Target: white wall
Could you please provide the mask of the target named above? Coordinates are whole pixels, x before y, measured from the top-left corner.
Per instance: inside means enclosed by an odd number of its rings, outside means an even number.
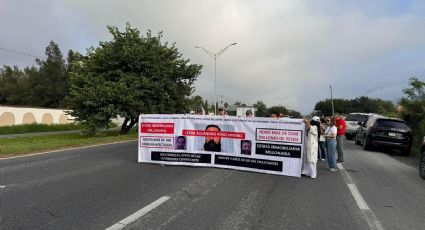
[[[43,108],[21,107],[7,106],[0,106],[0,126],[19,125],[24,123],[24,118],[25,114],[30,113],[35,117],[35,123],[43,123],[48,124],[45,119],[43,122],[43,115],[50,114],[52,118],[52,124],[63,124],[70,123],[74,122],[74,117],[65,113],[70,110],[57,109]],[[124,122],[124,118],[118,117],[114,119],[111,121],[119,126]],[[12,124],[9,114],[12,114],[14,122]],[[61,115],[63,120],[61,122]]]
[[[2,106],[0,106],[0,126],[11,125],[16,125],[23,124],[23,119],[25,114],[30,113],[34,116],[36,123],[47,123],[43,121],[43,114],[45,117],[51,115],[53,124],[65,123],[69,123],[73,122],[74,117],[68,115],[64,112],[68,110],[56,109],[38,108],[24,107]],[[10,113],[13,114],[14,124],[9,124],[10,119]],[[60,116],[66,116],[68,122],[60,121]]]

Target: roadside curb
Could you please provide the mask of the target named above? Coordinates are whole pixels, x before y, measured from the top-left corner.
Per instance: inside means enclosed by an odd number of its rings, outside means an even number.
[[[41,155],[52,153],[65,151],[72,150],[82,149],[96,147],[108,145],[119,144],[124,143],[137,141],[137,139],[133,139],[135,140],[130,140],[114,142],[100,144],[84,146],[71,148],[61,149],[52,150],[43,152],[33,153],[27,154],[23,154],[18,156],[14,156],[6,157],[4,158],[0,157],[0,161],[5,160],[20,158],[28,157],[32,156]]]

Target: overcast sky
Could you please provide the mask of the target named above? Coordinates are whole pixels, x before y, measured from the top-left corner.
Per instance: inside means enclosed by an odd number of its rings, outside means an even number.
[[[164,41],[175,42],[181,53],[193,63],[205,65],[196,83],[196,93],[211,101],[214,94],[214,60],[199,49],[194,48],[198,45],[216,53],[232,42],[239,43],[229,48],[217,61],[217,94],[230,103],[240,101],[250,104],[262,99],[268,106],[281,104],[304,113],[311,113],[316,102],[330,97],[329,85],[332,85],[334,98],[350,99],[361,96],[378,97],[396,102],[403,95],[401,89],[407,87],[409,77],[415,76],[425,81],[425,0],[385,0],[380,1],[360,0],[345,1],[335,0],[257,0],[167,0],[127,0],[117,1],[94,0],[0,0],[0,65],[16,65],[23,67],[34,64],[34,57],[6,52],[5,48],[43,57],[44,51],[50,40],[57,42],[64,54],[70,49],[84,53],[89,46],[98,46],[98,42],[112,39],[105,26],[110,25],[124,28],[127,21],[143,33],[150,28],[154,33],[164,31]]]

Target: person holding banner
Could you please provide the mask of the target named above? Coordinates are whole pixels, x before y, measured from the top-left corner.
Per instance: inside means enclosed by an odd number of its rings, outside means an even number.
[[[219,109],[219,115],[224,116],[226,115],[226,111],[227,112],[225,107],[223,106],[222,105]]]
[[[308,120],[304,118],[304,122],[306,125],[307,132],[307,136],[305,152],[305,156],[303,160],[303,165],[302,174],[309,176],[313,179],[316,178],[317,174],[317,168],[318,146],[318,133],[317,126],[311,124]]]
[[[203,107],[201,106],[200,106],[196,109],[195,114],[196,115],[205,115],[205,111]]]
[[[246,116],[247,118],[252,117],[253,117],[253,114],[251,110],[247,110],[246,112]]]

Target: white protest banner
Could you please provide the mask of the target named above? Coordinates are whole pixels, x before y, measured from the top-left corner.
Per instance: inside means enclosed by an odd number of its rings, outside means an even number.
[[[303,147],[304,145],[305,126],[302,119],[243,118],[230,116],[179,115],[139,115],[139,142],[138,161],[142,162],[175,165],[207,166],[212,167],[227,168],[273,174],[301,177]]]

